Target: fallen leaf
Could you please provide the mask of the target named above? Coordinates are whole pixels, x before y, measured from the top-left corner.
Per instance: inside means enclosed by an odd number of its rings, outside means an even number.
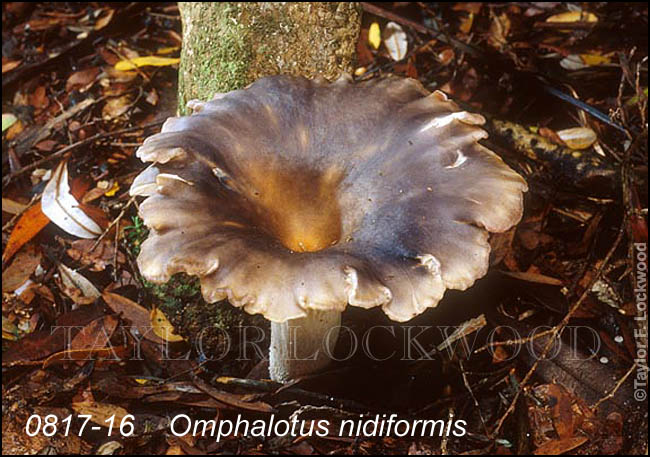
[[[41,203],[38,202],[24,212],[15,225],[12,231],[8,241],[2,258],[3,262],[7,261],[26,243],[36,236],[51,220],[41,211]]]
[[[127,60],[121,60],[115,64],[114,68],[119,71],[123,71],[132,70],[139,67],[148,66],[167,66],[176,64],[180,62],[180,58],[173,58],[154,56],[145,56],[143,57],[137,57]]]
[[[96,79],[100,72],[100,69],[97,67],[91,67],[83,70],[78,71],[69,76],[66,82],[66,91],[70,92],[69,91],[80,88],[82,92],[88,89],[88,88]]]
[[[182,49],[178,46],[169,46],[167,47],[163,47],[158,49],[156,53],[160,55],[164,55],[173,53]]]
[[[70,192],[70,187],[68,181],[67,163],[63,161],[57,167],[51,178],[46,186],[42,196],[42,209],[46,216],[61,229],[71,234],[81,238],[94,238],[98,236],[102,233],[100,226],[87,215],[80,207],[79,203]]]
[[[79,273],[71,269],[62,263],[61,262],[58,266],[64,288],[64,292],[77,304],[88,304],[93,302],[102,295],[99,291],[89,280]]]
[[[109,265],[113,265],[115,260],[119,263],[123,263],[127,260],[123,253],[116,249],[114,241],[108,236],[101,240],[97,246],[95,240],[82,239],[69,242],[66,240],[61,240],[69,246],[66,252],[72,259],[87,267],[93,271],[103,271]]]
[[[106,428],[109,424],[110,419],[113,415],[113,423],[119,428],[119,424],[121,424],[126,415],[130,415],[128,411],[122,407],[106,403],[102,403],[91,401],[84,401],[80,402],[73,402],[71,406],[74,411],[78,414],[82,414],[89,415],[91,421]],[[113,430],[116,430],[114,426]]]
[[[125,320],[130,321],[131,325],[137,329],[141,336],[156,343],[161,343],[164,341],[153,332],[150,315],[150,311],[138,304],[120,295],[109,292],[103,292],[102,297],[109,307],[115,312],[122,315]]]
[[[81,200],[81,203],[86,204],[91,202],[103,196],[105,192],[105,189],[102,189],[98,187],[96,187],[92,189],[85,193]]]
[[[45,86],[40,86],[35,89],[33,93],[30,94],[29,98],[30,104],[37,110],[42,110],[46,108],[50,103]]]
[[[589,66],[594,66],[603,65],[611,63],[611,55],[605,55],[593,53],[591,54],[580,54],[580,57],[585,64]]]
[[[2,116],[2,132],[3,132],[13,125],[17,120],[16,116],[10,113],[3,113]]]
[[[260,401],[246,401],[244,396],[220,390],[211,385],[207,382],[196,376],[193,381],[193,382],[198,388],[216,400],[235,407],[241,409],[252,411],[263,412],[267,413],[274,412],[274,408],[267,403]]]
[[[110,23],[113,17],[115,10],[109,8],[106,14],[99,18],[95,24],[94,28],[95,30],[99,30],[103,28]]]
[[[13,292],[27,281],[41,261],[41,252],[37,247],[32,244],[19,252],[15,257],[11,264],[2,272],[2,292]]]
[[[35,147],[39,152],[49,152],[53,151],[55,147],[59,144],[56,140],[51,139],[47,139],[36,144]]]
[[[507,43],[507,38],[510,32],[511,22],[507,14],[505,12],[497,16],[497,15],[491,12],[491,22],[489,32],[488,43],[493,47],[497,49],[502,49]]]
[[[437,55],[438,61],[444,66],[448,65],[453,59],[455,55],[454,50],[451,48],[445,48]]]
[[[119,191],[120,187],[118,182],[117,181],[113,181],[112,186],[103,194],[107,197],[112,197]]]
[[[577,436],[568,438],[549,441],[536,449],[533,453],[535,455],[560,455],[576,448],[588,441],[587,436]]]
[[[400,25],[394,22],[389,22],[384,29],[384,43],[392,59],[396,61],[402,60],[406,55],[408,48],[408,43],[407,36]]]
[[[379,24],[377,22],[373,22],[370,27],[368,33],[368,42],[374,49],[378,49],[381,44],[381,33]]]
[[[567,11],[567,12],[556,14],[551,16],[546,19],[546,22],[551,23],[561,23],[584,22],[598,22],[598,17],[594,14],[589,12],[579,11]]]
[[[119,321],[114,315],[106,315],[87,324],[72,340],[69,348],[73,350],[88,349],[100,349],[106,347],[117,327]]]
[[[127,112],[127,111],[131,106],[131,98],[129,94],[109,99],[104,106],[102,110],[102,118],[105,120],[111,120],[116,118]]]
[[[12,140],[17,137],[20,133],[22,133],[24,129],[24,125],[22,121],[19,119],[11,125],[6,131],[5,138],[8,140]]]
[[[23,60],[9,61],[4,61],[4,59],[3,58],[2,67],[2,72],[3,74],[14,69],[20,65],[22,61]]]
[[[182,337],[174,333],[174,328],[167,318],[163,312],[156,308],[153,308],[150,313],[150,317],[153,328],[154,333],[161,338],[166,341],[172,342],[176,342],[183,341]]]
[[[19,214],[26,210],[27,205],[23,204],[7,198],[2,198],[2,211],[14,215]]]
[[[458,11],[464,11],[473,14],[478,14],[482,7],[482,3],[478,2],[462,2],[454,4],[451,10]]]
[[[2,366],[18,364],[42,359],[56,352],[62,351],[68,341],[67,335],[75,336],[78,328],[83,327],[88,323],[104,315],[103,309],[99,306],[89,305],[64,314],[57,318],[55,326],[34,332],[29,334],[17,341],[8,344],[2,355]]]
[[[145,98],[145,101],[151,105],[155,107],[158,103],[160,98],[155,88],[152,88],[147,94]]]
[[[91,360],[98,360],[119,361],[130,353],[132,349],[126,346],[111,347],[106,348],[96,348],[70,349],[55,353],[46,358],[43,362],[43,368],[47,368],[57,364],[74,361],[79,362]]]
[[[15,324],[3,315],[2,318],[2,339],[8,340],[10,341],[14,341],[18,339],[18,329]]]
[[[560,138],[569,148],[577,150],[585,149],[593,145],[597,140],[597,135],[592,129],[584,127],[577,127],[561,130],[556,132]]]
[[[123,447],[122,443],[115,441],[108,441],[101,445],[96,451],[97,455],[118,455],[117,451]]]
[[[474,17],[474,13],[470,13],[461,19],[461,23],[459,27],[460,31],[465,34],[468,34],[471,30],[473,23]]]

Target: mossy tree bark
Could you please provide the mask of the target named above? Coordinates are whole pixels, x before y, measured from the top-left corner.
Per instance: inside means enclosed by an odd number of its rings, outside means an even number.
[[[328,79],[334,79],[344,71],[351,72],[360,25],[361,12],[358,3],[338,2],[334,3],[300,2],[296,3],[254,2],[250,3],[220,2],[179,2],[183,27],[183,43],[179,79],[179,111],[184,114],[186,101],[193,99],[209,100],[217,93],[242,88],[260,77],[277,74],[288,74],[312,77],[320,75]]]
[[[307,77],[323,76],[328,79],[335,79],[343,72],[352,72],[356,46],[360,28],[361,11],[358,3],[244,3],[180,2],[179,6],[183,28],[183,42],[179,78],[178,110],[180,114],[186,114],[186,102],[192,99],[209,100],[219,93],[242,88],[261,77],[276,74],[301,75]],[[221,357],[224,350],[237,355],[236,360],[229,357],[221,359],[221,372],[239,374],[251,365],[242,363],[237,342],[258,338],[255,332],[243,338],[241,332],[250,326],[268,326],[268,322],[259,316],[251,316],[225,303],[207,304],[201,300],[196,278],[182,276],[173,278],[163,289],[164,300],[159,298],[161,308],[170,318],[176,329],[208,358]],[[170,293],[178,290],[178,283],[190,291],[179,297]],[[266,344],[270,335],[266,331]]]

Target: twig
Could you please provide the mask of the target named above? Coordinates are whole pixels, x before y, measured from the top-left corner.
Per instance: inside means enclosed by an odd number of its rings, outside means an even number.
[[[272,394],[276,394],[280,391],[284,391],[299,395],[309,399],[320,401],[327,404],[333,405],[340,409],[344,408],[347,410],[358,412],[366,412],[372,410],[361,404],[349,400],[341,399],[337,399],[331,396],[310,391],[295,387],[288,387],[284,389],[282,384],[271,381],[261,381],[249,379],[229,377],[217,377],[212,381],[223,384],[255,389]]]
[[[469,393],[478,412],[481,423],[484,429],[485,434],[488,435],[489,433],[481,410],[480,405],[470,385],[464,366],[462,359],[459,359],[460,370],[463,380],[465,386]]]
[[[600,399],[593,405],[592,404],[591,409],[595,411],[602,403],[614,397],[615,394],[619,389],[625,381],[634,371],[637,367],[637,364],[635,362],[630,368],[624,376],[619,379],[613,389],[606,395]]]
[[[51,132],[58,126],[62,126],[63,122],[73,117],[99,102],[103,101],[106,97],[101,97],[97,99],[90,97],[77,104],[72,106],[66,110],[62,110],[61,114],[51,119],[45,124],[16,145],[16,152],[20,155],[26,152],[36,144],[50,136]]]
[[[15,221],[21,216],[30,208],[41,198],[42,194],[42,192],[39,193],[33,196],[29,203],[26,205],[24,209],[23,209],[12,217],[7,223],[3,225],[2,230],[3,231],[7,229],[8,227],[12,226]]]
[[[97,239],[90,249],[90,252],[94,251],[99,244],[102,240],[107,234],[114,225],[119,222],[124,215],[126,211],[130,206],[133,202],[137,196],[132,196],[129,200],[120,213],[108,226],[104,231]]]
[[[43,164],[62,157],[66,153],[82,146],[103,138],[124,133],[157,126],[163,123],[165,121],[157,121],[141,126],[135,126],[111,132],[100,133],[67,146],[18,170],[4,177],[3,178],[3,188],[14,178],[37,168]]]

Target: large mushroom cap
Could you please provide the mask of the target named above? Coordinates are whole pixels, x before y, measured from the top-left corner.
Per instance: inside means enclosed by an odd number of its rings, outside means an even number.
[[[495,154],[476,142],[488,135],[478,126],[485,121],[481,116],[462,111],[440,91],[429,94],[416,80],[392,77],[354,84],[345,76],[334,83],[284,76],[261,78],[247,88],[220,95],[207,103],[191,102],[192,116],[168,119],[160,133],[147,139],[137,154],[143,161],[156,162],[133,182],[132,194],[148,195],[139,212],[152,233],[143,244],[137,263],[146,279],[162,283],[179,271],[200,276],[205,301],[212,302],[226,298],[234,305],[278,323],[306,315],[306,310],[343,310],[348,304],[366,308],[380,306],[391,319],[403,322],[438,304],[446,288],[466,289],[487,272],[489,257],[488,232],[503,232],[520,221],[526,182]]]

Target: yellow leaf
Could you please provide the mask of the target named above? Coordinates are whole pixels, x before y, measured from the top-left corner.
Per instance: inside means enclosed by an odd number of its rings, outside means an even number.
[[[132,70],[138,67],[149,66],[164,66],[173,65],[179,63],[180,59],[178,58],[172,58],[153,56],[146,56],[144,57],[138,57],[128,60],[123,60],[118,62],[114,65],[115,70],[121,71],[125,71]]]
[[[370,27],[368,35],[368,42],[374,49],[378,49],[381,44],[381,33],[379,25],[377,22],[373,22]]]
[[[173,46],[169,47],[165,47],[158,49],[157,54],[164,55],[176,52],[176,51],[180,50],[180,47],[178,46]]]
[[[598,22],[598,17],[594,14],[589,12],[579,11],[569,11],[567,12],[561,13],[551,16],[545,20],[546,22],[553,23],[560,23],[583,22]]]
[[[115,195],[120,188],[119,183],[118,185],[117,181],[114,181],[112,187],[105,192],[104,195],[108,197],[111,197]]]
[[[595,66],[600,65],[607,64],[611,63],[611,57],[606,55],[592,54],[580,54],[580,57],[584,64],[591,66]]]
[[[473,23],[474,18],[474,14],[470,12],[468,15],[461,19],[460,30],[463,33],[468,34],[471,30]]]
[[[154,333],[161,338],[166,341],[172,342],[176,342],[183,341],[182,337],[174,333],[174,328],[162,311],[156,308],[153,308],[150,315],[153,329]]]

